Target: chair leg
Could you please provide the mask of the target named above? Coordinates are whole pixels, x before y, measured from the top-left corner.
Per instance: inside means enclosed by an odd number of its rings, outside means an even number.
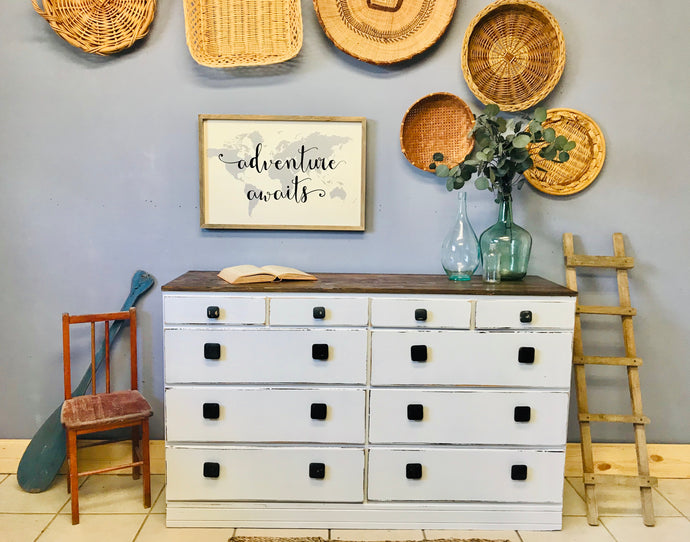
[[[151,495],[150,472],[150,461],[149,438],[149,421],[147,417],[142,424],[142,431],[141,454],[143,465],[144,504],[145,509],[151,507]]]
[[[141,455],[138,450],[139,450],[141,444],[140,437],[140,426],[133,426],[131,431],[132,451],[132,461],[133,463],[141,460]],[[138,466],[133,466],[132,469],[132,478],[135,480],[139,479],[141,472],[141,468]]]
[[[75,431],[67,430],[67,444],[69,463],[69,481],[71,497],[71,502],[72,524],[75,525],[79,523],[78,481],[77,447],[77,435]]]

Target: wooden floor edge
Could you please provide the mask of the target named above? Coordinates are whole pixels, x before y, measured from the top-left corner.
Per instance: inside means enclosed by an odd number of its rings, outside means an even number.
[[[690,444],[652,444],[648,445],[650,461],[650,476],[658,478],[690,478]],[[635,444],[622,443],[606,444],[593,444],[593,452],[595,463],[595,474],[636,475]],[[120,461],[126,462],[130,452],[128,442],[119,442],[100,446],[89,447],[80,450],[80,469],[90,470]],[[16,474],[19,461],[30,439],[0,439],[0,474]],[[565,470],[565,477],[582,477],[581,451],[579,443],[568,443],[566,447]],[[150,443],[151,469],[152,474],[165,474],[165,444],[163,440],[152,440]],[[126,469],[112,474],[125,474]]]

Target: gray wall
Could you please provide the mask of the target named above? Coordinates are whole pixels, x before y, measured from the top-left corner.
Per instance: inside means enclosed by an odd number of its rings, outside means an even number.
[[[310,1],[303,1],[304,45],[296,60],[272,67],[214,70],[196,65],[186,49],[182,1],[161,2],[150,35],[131,52],[101,59],[83,53],[58,38],[27,1],[4,2],[0,26],[0,276],[2,307],[0,331],[0,438],[30,438],[50,412],[60,404],[62,391],[60,313],[114,310],[123,302],[134,270],[143,269],[155,275],[158,285],[139,303],[143,390],[154,404],[153,437],[163,437],[163,373],[160,286],[189,269],[214,269],[245,262],[286,264],[312,271],[439,273],[439,244],[455,213],[455,200],[435,178],[411,167],[399,151],[399,127],[404,112],[415,100],[431,92],[446,91],[460,95],[477,113],[482,108],[467,89],[459,64],[464,29],[487,0],[461,0],[449,30],[433,49],[407,63],[387,68],[365,64],[338,51],[321,31]],[[650,442],[690,442],[688,281],[684,274],[689,267],[686,186],[690,164],[685,138],[690,119],[688,9],[686,0],[581,0],[574,2],[543,0],[564,31],[568,56],[564,76],[543,105],[578,109],[593,117],[606,133],[607,159],[599,178],[587,190],[570,197],[549,197],[527,186],[516,197],[515,219],[534,235],[530,272],[564,284],[561,233],[575,232],[578,250],[591,254],[611,254],[611,233],[625,232],[627,251],[637,259],[631,278],[638,350],[646,362],[641,371]],[[368,118],[367,232],[203,231],[199,228],[197,115],[201,113],[360,116]],[[627,383],[621,372],[592,372],[593,409],[628,412]],[[488,192],[468,191],[470,217],[478,233],[495,221],[496,208]],[[608,350],[620,340],[619,325],[587,325],[588,343]],[[629,441],[632,433],[627,427],[608,427],[594,435],[600,440]],[[587,285],[605,293],[593,301],[616,297],[611,277]],[[570,440],[578,438],[571,407]]]

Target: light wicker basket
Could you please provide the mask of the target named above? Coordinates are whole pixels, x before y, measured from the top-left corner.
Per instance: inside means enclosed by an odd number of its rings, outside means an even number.
[[[543,100],[553,89],[561,77],[565,63],[565,44],[561,30],[555,18],[541,4],[528,0],[498,0],[480,11],[471,22],[464,36],[462,51],[462,71],[470,90],[484,104],[494,103],[505,111],[523,111]]]
[[[295,57],[301,48],[303,37],[301,7],[300,0],[184,0],[184,8],[187,45],[194,60],[203,66],[220,68],[225,67],[266,65],[285,61]]]
[[[552,127],[558,135],[562,135],[575,142],[577,146],[569,153],[570,157],[568,161],[561,163],[545,160],[538,156],[538,151],[544,144],[533,144],[528,148],[535,165],[524,173],[525,178],[536,188],[551,195],[570,195],[578,192],[590,185],[600,172],[605,158],[605,142],[603,134],[598,125],[586,114],[570,109],[560,108],[547,110],[547,120],[542,124],[544,128]],[[546,171],[541,171],[535,168],[540,167]]]
[[[32,0],[34,8],[49,24],[56,33],[70,44],[88,53],[106,55],[118,52],[131,46],[138,40],[146,35],[155,14],[156,0],[42,0],[42,9],[36,0]]]
[[[425,96],[413,104],[406,112],[401,125],[400,138],[402,152],[411,164],[420,169],[430,171],[429,166],[435,153],[440,151],[444,156],[443,163],[451,167],[463,161],[472,150],[474,145],[474,137],[468,137],[474,124],[474,116],[468,105],[458,97],[450,93],[440,92]]]

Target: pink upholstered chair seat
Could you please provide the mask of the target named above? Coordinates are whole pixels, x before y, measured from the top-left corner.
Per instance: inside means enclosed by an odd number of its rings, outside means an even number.
[[[104,424],[116,424],[152,416],[152,410],[150,405],[138,390],[125,390],[102,394],[78,396],[64,401],[61,412],[61,421],[67,428],[80,430],[89,428],[95,425],[100,426]]]

